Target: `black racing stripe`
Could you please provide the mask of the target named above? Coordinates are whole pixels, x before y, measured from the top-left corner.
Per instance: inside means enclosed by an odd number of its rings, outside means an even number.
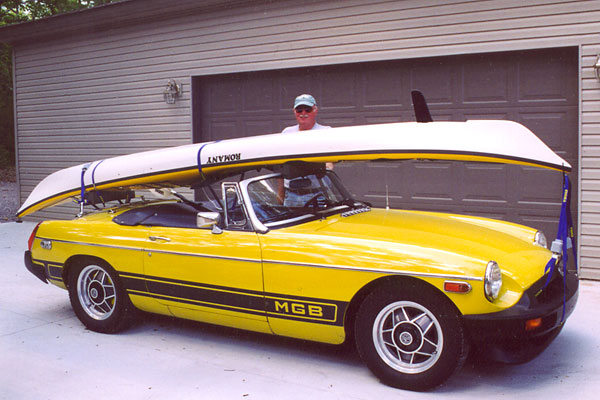
[[[343,317],[348,304],[347,302],[308,297],[279,294],[206,284],[131,273],[121,273],[120,277],[129,293],[177,303],[201,306],[247,314],[266,316],[270,318],[279,318],[298,321],[340,326],[343,326]]]
[[[147,288],[146,283],[144,279],[130,277],[124,274],[119,274],[119,277],[125,288],[128,289],[136,291],[147,292]]]
[[[222,286],[201,284],[201,283],[128,273],[121,273],[120,276],[127,290],[145,292],[151,297],[189,304],[193,304],[248,313],[264,315],[265,311],[263,292],[253,291]]]
[[[225,305],[210,303],[206,303],[197,300],[177,298],[173,298],[153,293],[132,291],[134,292],[129,292],[129,293],[146,297],[162,300],[170,301],[183,304],[186,304],[199,306],[203,306],[216,309],[231,311],[254,315],[264,316],[266,315],[265,311],[257,310],[251,310],[247,309],[241,310],[237,308],[225,306]]]
[[[121,277],[127,278],[127,277],[140,279],[148,281],[149,280],[165,283],[169,283],[177,285],[183,285],[192,286],[200,288],[219,290],[229,291],[233,291],[250,295],[255,295],[262,296],[265,294],[261,291],[257,291],[245,289],[222,286],[189,281],[146,275],[142,274],[128,273],[120,273]]]
[[[264,298],[260,296],[253,296],[240,293],[223,291],[162,282],[150,281],[146,281],[149,293],[175,298],[175,302],[179,300],[198,302],[210,306],[210,304],[227,307],[242,308],[241,313],[245,310],[260,311],[264,312]]]

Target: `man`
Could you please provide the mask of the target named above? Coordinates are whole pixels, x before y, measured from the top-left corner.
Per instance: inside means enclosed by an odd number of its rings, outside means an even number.
[[[312,95],[308,94],[303,94],[296,97],[293,109],[298,125],[287,127],[281,133],[293,133],[301,131],[324,129],[329,129],[332,127],[320,125],[315,121],[318,113],[318,109],[316,101]],[[278,189],[278,192],[281,199],[285,199],[284,204],[288,205],[292,203],[291,197],[295,197],[295,202],[300,202],[303,204],[302,200],[306,200],[315,195],[312,193],[303,196],[296,193],[290,189],[289,180],[282,180],[282,181]],[[326,169],[333,169],[333,163],[326,163]]]
[[[318,110],[317,104],[313,96],[309,94],[303,94],[296,97],[293,109],[298,125],[287,127],[281,133],[291,133],[301,131],[323,129],[328,129],[332,127],[320,125],[316,121]]]

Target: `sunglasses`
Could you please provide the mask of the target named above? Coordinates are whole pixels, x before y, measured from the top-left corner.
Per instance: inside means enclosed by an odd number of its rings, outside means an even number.
[[[307,113],[311,113],[313,111],[313,107],[303,106],[299,106],[295,108],[295,112],[299,114],[301,114],[303,111]]]

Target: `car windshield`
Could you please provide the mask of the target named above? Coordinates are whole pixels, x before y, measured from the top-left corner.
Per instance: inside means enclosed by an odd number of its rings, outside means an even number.
[[[247,188],[251,203],[257,217],[265,226],[270,227],[287,224],[317,216],[321,216],[354,206],[354,202],[332,171],[322,175],[311,174],[291,179],[286,179],[281,176],[270,176],[251,182]]]

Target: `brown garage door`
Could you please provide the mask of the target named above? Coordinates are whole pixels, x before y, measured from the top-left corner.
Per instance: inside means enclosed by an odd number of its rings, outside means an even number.
[[[421,90],[427,98],[434,120],[507,119],[521,122],[532,130],[573,166],[572,181],[576,182],[578,138],[577,131],[578,102],[577,95],[577,48],[554,49],[337,65],[333,66],[198,77],[193,79],[194,111],[194,141],[198,142],[276,132],[295,123],[291,110],[294,97],[301,93],[313,93],[319,103],[319,121],[325,125],[340,126],[414,120],[410,95],[412,89]],[[380,206],[482,215],[525,224],[543,229],[551,239],[556,233],[562,177],[559,173],[527,167],[476,163],[408,161],[409,162],[338,165],[335,169],[357,197]]]

